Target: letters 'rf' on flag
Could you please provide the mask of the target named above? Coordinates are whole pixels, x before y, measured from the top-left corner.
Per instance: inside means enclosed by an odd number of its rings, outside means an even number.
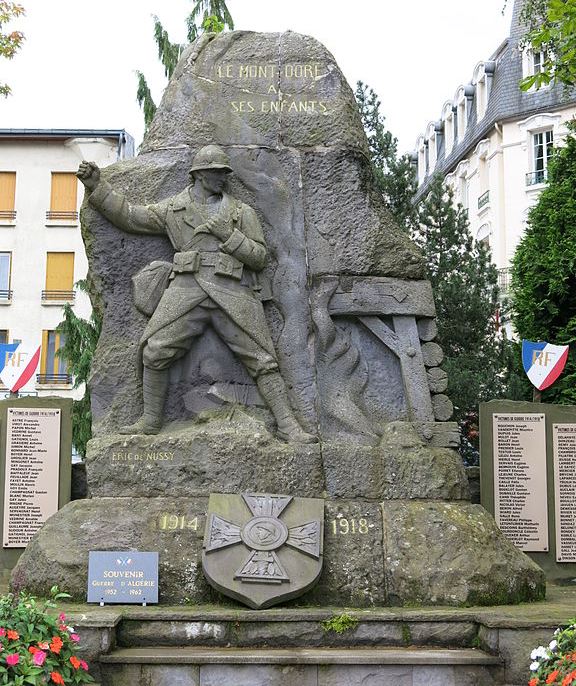
[[[545,342],[535,342],[524,340],[522,342],[522,359],[524,369],[531,383],[539,390],[543,390],[549,387],[558,379],[564,368],[568,357],[569,347],[568,345],[563,346],[555,345]]]
[[[8,387],[11,392],[17,392],[31,379],[35,372],[40,359],[40,346],[29,345],[21,343],[0,346],[2,358],[0,365],[0,379],[4,385]]]

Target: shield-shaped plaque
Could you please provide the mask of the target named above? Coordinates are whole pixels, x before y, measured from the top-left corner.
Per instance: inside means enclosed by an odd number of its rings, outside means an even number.
[[[524,370],[532,384],[539,390],[544,390],[553,384],[559,377],[564,369],[568,357],[569,349],[569,345],[555,345],[544,341],[536,342],[522,340],[522,358]]]
[[[255,609],[262,609],[303,594],[317,582],[322,569],[324,500],[271,494],[210,494],[202,560],[204,574],[211,585],[224,594],[234,598]]]

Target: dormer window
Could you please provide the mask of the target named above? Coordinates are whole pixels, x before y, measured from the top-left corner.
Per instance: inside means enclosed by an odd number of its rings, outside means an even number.
[[[546,61],[549,59],[549,52],[545,49],[537,51],[528,48],[524,50],[522,57],[522,66],[523,78],[529,78],[541,73],[544,71]],[[535,85],[529,89],[529,93],[537,90]],[[544,88],[549,84],[542,83],[539,88]]]

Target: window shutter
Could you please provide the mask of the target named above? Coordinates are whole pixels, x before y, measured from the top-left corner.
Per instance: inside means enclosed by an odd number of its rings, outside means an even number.
[[[46,273],[46,291],[61,291],[70,292],[73,290],[74,268],[74,252],[68,252],[62,253],[58,252],[47,252]]]
[[[15,205],[16,172],[0,172],[0,219],[2,212],[13,212]]]
[[[51,198],[50,211],[54,216],[52,218],[58,218],[57,215],[65,215],[60,218],[66,218],[66,213],[77,212],[77,178],[74,173],[62,172],[52,172]]]

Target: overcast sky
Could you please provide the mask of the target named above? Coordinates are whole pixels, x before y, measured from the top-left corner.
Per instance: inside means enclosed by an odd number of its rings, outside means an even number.
[[[357,4],[349,0],[227,0],[238,29],[276,32],[290,29],[317,37],[333,54],[352,87],[359,78],[373,87],[380,96],[388,127],[398,138],[401,151],[411,150],[429,121],[439,118],[442,104],[453,97],[458,85],[469,83],[475,64],[491,55],[508,33],[512,0],[503,16],[503,0],[373,0]],[[0,128],[124,128],[140,142],[143,134],[142,115],[135,100],[136,84],[135,69],[145,72],[158,102],[165,83],[154,45],[152,13],[158,15],[173,40],[185,40],[185,19],[193,3],[187,0],[20,0],[27,10],[27,17],[10,23],[9,28],[24,30],[27,39],[22,49],[12,61],[0,60],[0,81],[8,81],[14,92],[7,100],[0,99]]]

